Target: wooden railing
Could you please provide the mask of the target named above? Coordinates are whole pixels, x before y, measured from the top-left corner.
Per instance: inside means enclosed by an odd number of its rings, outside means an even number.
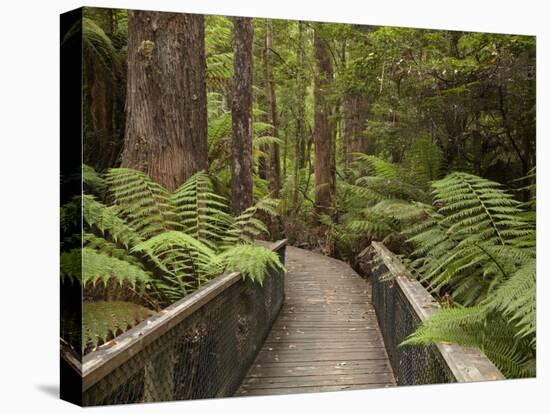
[[[62,350],[62,357],[66,364],[81,373],[83,397],[83,405],[113,404],[177,399],[208,398],[233,395],[264,341],[284,301],[284,275],[282,271],[272,269],[266,276],[262,285],[244,279],[238,271],[218,277],[201,288],[119,336],[109,344],[84,356],[81,364]],[[280,259],[284,263],[286,239],[266,246],[279,254]]]

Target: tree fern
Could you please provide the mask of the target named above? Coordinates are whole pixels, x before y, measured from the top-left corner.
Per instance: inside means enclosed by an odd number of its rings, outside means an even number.
[[[93,167],[83,164],[82,167],[82,179],[85,189],[94,193],[100,193],[104,191],[106,187],[105,181],[103,177],[98,173],[96,171]]]
[[[508,322],[496,313],[488,313],[486,308],[477,305],[477,307],[444,309],[432,316],[416,331],[400,345],[423,345],[440,342],[451,342],[466,346],[478,346],[489,357],[507,377],[527,377],[534,376],[534,351],[526,340],[517,337]]]
[[[263,221],[259,218],[259,214],[263,213],[269,216],[275,216],[277,213],[277,209],[278,201],[267,197],[265,197],[252,206],[243,211],[240,215],[235,218],[223,240],[223,246],[229,246],[237,243],[250,242],[256,237],[263,233],[266,234],[269,232],[267,227]]]
[[[462,306],[443,310],[429,318],[404,344],[424,344],[442,341],[479,346],[507,376],[516,377],[533,376],[535,368],[536,338],[535,278],[536,266],[534,245],[523,241],[534,236],[534,223],[527,219],[521,204],[499,184],[465,173],[454,173],[443,179],[433,183],[434,207],[425,207],[426,218],[408,229],[409,240],[415,247],[411,264],[415,273],[432,292],[450,292],[455,302]]]
[[[127,222],[119,217],[114,208],[108,207],[96,200],[93,196],[87,195],[82,195],[82,211],[84,222],[91,228],[95,228],[100,231],[103,236],[111,238],[114,242],[119,242],[127,248],[128,248],[142,241],[140,234],[127,224]]]
[[[407,151],[405,155],[405,166],[407,170],[407,174],[410,178],[411,181],[415,182],[419,185],[423,186],[430,182],[441,178],[442,166],[442,155],[441,151],[436,145],[425,139],[419,139],[413,144],[412,148]]]
[[[147,238],[171,229],[175,223],[170,204],[170,193],[160,185],[151,180],[147,175],[136,170],[125,168],[114,168],[107,171],[106,182],[121,216],[126,220],[128,224],[138,232],[142,237]]]
[[[120,285],[127,283],[134,288],[138,284],[143,284],[151,281],[151,275],[145,271],[142,267],[121,259],[116,258],[90,248],[84,247],[81,252],[82,262],[82,283],[84,286],[89,283],[93,285],[100,283],[106,284],[109,280],[114,279]]]
[[[170,200],[175,212],[177,222],[181,225],[183,231],[192,236],[197,240],[215,250],[217,244],[222,240],[232,220],[227,212],[227,202],[225,198],[218,195],[213,192],[212,184],[207,174],[203,172],[198,172],[191,177],[181,186],[175,191]]]
[[[272,269],[275,270],[279,269],[285,271],[287,271],[282,264],[277,253],[264,247],[246,244],[238,244],[225,250],[220,254],[215,257],[210,266],[219,273],[226,271],[237,271],[241,272],[242,276],[262,285],[266,274]]]
[[[86,300],[83,345],[84,349],[89,350],[122,332],[153,312],[140,305],[147,302],[154,308],[171,303],[183,297],[224,271],[242,270],[243,276],[262,283],[264,273],[271,268],[282,267],[275,252],[249,244],[254,237],[267,230],[259,215],[273,215],[277,213],[277,201],[266,197],[234,219],[229,213],[226,199],[214,192],[212,182],[206,173],[200,172],[191,177],[172,194],[142,173],[131,169],[119,168],[109,170],[104,177],[85,165],[83,169],[85,188],[98,191],[108,205],[87,194],[73,199],[62,207],[62,225],[66,232],[80,231],[79,210],[82,206],[83,234],[76,234],[73,241],[65,238],[63,243],[71,249],[61,254],[61,283],[78,283],[83,287]],[[69,316],[63,334],[74,337]],[[85,247],[72,248],[80,245],[82,241]],[[138,303],[127,302],[128,298]]]
[[[399,179],[403,176],[398,165],[382,159],[375,156],[361,153],[353,153],[356,163],[360,164],[366,171],[366,176],[376,176],[388,179]]]
[[[161,278],[155,284],[165,295],[172,299],[179,299],[215,276],[210,270],[210,262],[215,258],[215,251],[190,235],[179,231],[169,231],[153,237],[139,244],[132,249],[133,252],[142,252],[154,262],[162,272]]]
[[[357,179],[356,184],[367,188],[373,193],[376,194],[378,198],[383,199],[391,198],[412,201],[421,201],[425,202],[429,200],[428,195],[420,188],[416,185],[410,184],[402,180],[380,176],[365,176]]]
[[[433,183],[434,203],[443,205],[438,211],[446,215],[441,225],[448,227],[448,233],[464,236],[473,234],[486,240],[494,238],[499,244],[505,244],[508,239],[524,235],[528,232],[525,221],[519,218],[520,213],[519,204],[510,193],[503,190],[500,184],[472,175],[464,173],[453,173],[444,179]]]
[[[155,313],[152,310],[131,302],[117,301],[100,301],[96,302],[83,302],[83,309],[82,332],[82,353],[88,348],[94,348],[112,339]]]

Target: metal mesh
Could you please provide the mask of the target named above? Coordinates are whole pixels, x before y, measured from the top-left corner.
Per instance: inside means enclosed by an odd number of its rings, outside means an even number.
[[[282,305],[284,298],[284,274],[279,271],[273,271],[265,277],[263,286],[243,279],[232,285],[114,370],[84,392],[83,405],[101,405],[221,397],[233,395],[261,347]],[[284,248],[278,252],[284,262]]]
[[[395,282],[380,280],[389,274],[389,270],[384,263],[378,263],[371,268],[372,290],[373,301],[379,324],[396,381],[398,385],[412,385],[456,382],[455,378],[436,346],[398,346],[403,340],[417,329],[421,322],[409,301]]]

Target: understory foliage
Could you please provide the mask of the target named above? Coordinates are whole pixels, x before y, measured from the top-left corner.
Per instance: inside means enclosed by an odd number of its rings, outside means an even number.
[[[480,347],[507,377],[527,377],[535,375],[536,337],[536,271],[535,224],[529,211],[534,206],[534,185],[529,187],[533,192],[532,201],[523,204],[515,200],[512,194],[499,184],[467,173],[453,173],[447,177],[432,184],[434,202],[432,206],[423,206],[426,216],[424,220],[405,231],[415,249],[411,255],[410,267],[424,285],[439,297],[447,297],[450,305],[426,321],[404,344],[424,344],[443,341]]]
[[[84,228],[82,250],[78,247],[61,254],[62,283],[79,283],[84,289],[83,351],[91,349],[110,339],[169,304],[183,297],[224,272],[239,271],[244,277],[261,284],[268,269],[283,268],[277,254],[266,248],[253,244],[252,240],[268,230],[258,217],[258,213],[274,214],[276,203],[270,199],[263,199],[236,217],[231,216],[225,199],[215,193],[209,176],[203,172],[196,173],[172,193],[150,179],[146,174],[128,168],[114,168],[101,175],[88,166],[84,166],[84,187],[94,193],[76,198],[62,209],[62,220],[69,221],[74,207],[81,203]]]
[[[443,304],[443,309],[431,318],[406,340],[402,345],[419,345],[437,342],[452,342],[467,346],[478,346],[507,377],[529,377],[535,375],[536,327],[535,176],[534,171],[521,180],[530,183],[513,192],[501,184],[465,172],[454,172],[441,179],[444,169],[439,154],[423,143],[404,157],[412,161],[396,164],[371,155],[358,154],[347,180],[338,183],[335,213],[320,217],[326,229],[326,240],[340,257],[353,258],[373,240],[382,240],[401,257],[415,276]],[[525,191],[532,195],[526,203],[516,200],[517,194]]]

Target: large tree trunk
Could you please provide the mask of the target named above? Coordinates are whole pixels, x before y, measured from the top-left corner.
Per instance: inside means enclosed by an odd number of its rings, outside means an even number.
[[[253,76],[252,68],[253,64],[253,34],[252,19],[236,17],[234,21],[234,73],[232,101],[232,160],[231,164],[232,182],[232,210],[237,215],[253,204],[253,170],[252,147],[252,98]]]
[[[334,158],[332,155],[333,141],[335,138],[335,122],[331,119],[332,109],[328,97],[328,92],[333,76],[333,68],[330,51],[326,40],[321,38],[318,32],[321,24],[316,27],[314,34],[314,50],[316,66],[316,70],[314,84],[314,145],[315,167],[315,200],[317,213],[328,213],[331,206],[333,194]]]
[[[264,53],[264,68],[265,90],[266,101],[268,108],[268,121],[273,127],[273,136],[278,138],[278,123],[276,102],[275,87],[271,66],[270,58],[273,40],[272,21],[267,19]],[[267,176],[269,181],[272,198],[278,198],[280,190],[280,153],[279,144],[274,143],[268,146],[268,161]]]
[[[343,106],[343,121],[342,130],[345,153],[345,161],[347,166],[354,158],[352,153],[368,153],[370,149],[370,143],[365,131],[367,127],[367,120],[369,105],[367,98],[362,95],[353,95],[349,94],[345,96]]]
[[[128,67],[126,132],[121,166],[134,168],[147,173],[156,181],[170,190],[174,190],[195,172],[208,169],[207,136],[206,76],[204,37],[204,19],[202,15],[140,11],[129,11],[128,30]]]

